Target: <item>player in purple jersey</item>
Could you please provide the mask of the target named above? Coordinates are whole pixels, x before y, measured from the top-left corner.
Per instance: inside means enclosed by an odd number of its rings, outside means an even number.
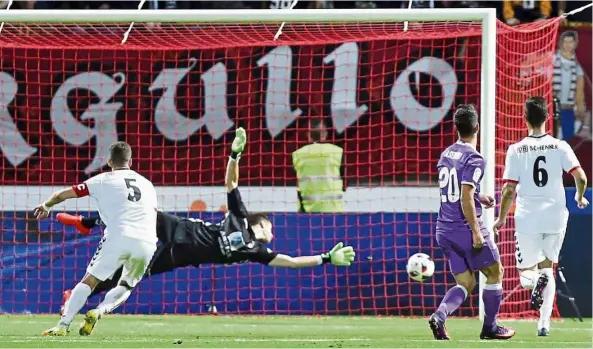
[[[483,176],[485,161],[481,154],[476,150],[477,138],[479,128],[477,112],[473,105],[460,105],[454,115],[454,123],[460,139],[443,152],[437,165],[439,180],[441,203],[437,221],[436,239],[448,261],[457,285],[449,289],[435,313],[430,316],[429,323],[436,340],[450,340],[445,325],[446,318],[456,310],[473,290],[476,284],[475,273],[479,269],[487,278],[483,294],[485,313],[483,327],[480,335],[480,339],[508,339],[515,335],[515,330],[498,325],[496,320],[502,299],[502,287],[503,269],[497,247],[489,237],[489,233],[481,221],[482,207],[491,208],[495,205],[494,198],[480,193],[480,182]]]

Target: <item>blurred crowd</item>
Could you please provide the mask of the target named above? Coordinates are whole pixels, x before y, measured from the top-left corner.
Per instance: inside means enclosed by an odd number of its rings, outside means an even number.
[[[411,4],[412,8],[462,8],[495,7],[501,20],[511,25],[534,21],[560,15],[587,4],[588,1],[513,0],[495,1],[412,0]],[[234,0],[230,1],[220,0],[147,0],[144,6],[145,9],[263,9],[267,8],[276,9],[290,8],[294,0]],[[115,1],[69,1],[47,0],[24,0],[13,2],[13,8],[38,9],[133,9],[138,7],[139,1],[129,1],[125,0]],[[409,8],[410,1],[369,0],[355,1],[325,0],[302,0],[297,2],[295,8]],[[585,11],[572,17],[571,21],[584,22],[591,22],[591,11]],[[0,8],[4,8],[8,5],[9,1],[0,1]]]

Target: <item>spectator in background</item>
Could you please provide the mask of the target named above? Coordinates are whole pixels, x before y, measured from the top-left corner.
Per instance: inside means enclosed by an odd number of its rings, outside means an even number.
[[[292,153],[293,164],[298,181],[299,212],[314,213],[335,213],[344,212],[344,182],[343,149],[338,146],[325,142],[329,135],[323,120],[313,120],[310,124],[309,140],[312,143],[303,147]]]
[[[552,10],[551,0],[543,0],[539,1],[531,0],[518,1],[510,0],[504,0],[503,5],[503,17],[508,25],[517,25],[521,23],[533,22],[533,21],[545,19],[550,17]]]
[[[558,49],[555,55],[554,60],[553,89],[555,98],[559,99],[560,109],[560,124],[562,131],[562,138],[566,140],[570,139],[581,126],[584,119],[586,110],[585,99],[585,82],[583,69],[576,59],[576,50],[578,43],[578,36],[576,32],[572,31],[566,31],[561,34],[558,45]]]
[[[295,0],[265,0],[263,1],[255,1],[252,7],[260,9],[290,9],[294,1]],[[318,0],[306,1],[300,0],[302,1],[298,1],[294,8],[299,9],[329,8],[333,8],[332,0]]]

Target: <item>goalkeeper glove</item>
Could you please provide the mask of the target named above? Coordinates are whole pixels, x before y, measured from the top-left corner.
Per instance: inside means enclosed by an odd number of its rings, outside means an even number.
[[[354,261],[355,253],[352,247],[348,246],[344,247],[343,243],[341,242],[336,245],[332,249],[329,253],[322,254],[321,256],[324,263],[329,262],[337,266],[350,266],[352,261]]]
[[[242,127],[238,127],[240,128],[236,129],[236,134],[235,138],[232,143],[231,150],[232,148],[232,153],[231,157],[235,158],[240,155],[243,151],[247,142],[247,139],[246,132]]]

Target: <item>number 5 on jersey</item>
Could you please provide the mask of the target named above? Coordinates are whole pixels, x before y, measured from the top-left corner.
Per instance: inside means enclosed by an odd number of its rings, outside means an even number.
[[[132,191],[128,195],[127,199],[132,202],[138,202],[141,198],[141,193],[140,189],[136,186],[134,185],[136,181],[136,179],[125,178],[126,187]]]

